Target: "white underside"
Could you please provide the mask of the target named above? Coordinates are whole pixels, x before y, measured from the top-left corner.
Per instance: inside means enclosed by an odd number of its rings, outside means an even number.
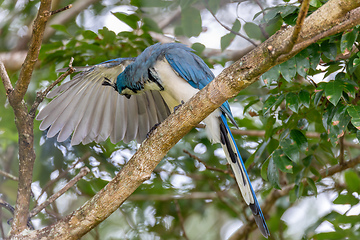
[[[154,67],[159,77],[162,81],[161,83],[164,88],[164,91],[160,91],[160,93],[168,106],[169,106],[170,111],[174,111],[175,107],[181,104],[181,101],[187,102],[189,99],[199,91],[199,89],[194,88],[185,80],[176,74],[176,73],[171,67],[165,58],[163,61],[158,61]],[[220,142],[219,117],[221,113],[219,109],[217,109],[206,118],[202,121],[206,124],[206,130],[209,138],[211,142],[216,143]]]

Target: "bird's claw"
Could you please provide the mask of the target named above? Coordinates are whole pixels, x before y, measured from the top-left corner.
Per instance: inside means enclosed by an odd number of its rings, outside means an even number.
[[[146,135],[146,139],[147,137],[148,139],[153,132],[160,124],[161,123],[156,123],[149,131]]]
[[[178,105],[174,107],[174,113],[185,103],[182,99],[181,101],[182,102]]]

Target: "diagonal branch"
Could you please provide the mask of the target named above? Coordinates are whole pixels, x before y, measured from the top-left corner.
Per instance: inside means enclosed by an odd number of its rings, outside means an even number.
[[[30,218],[36,215],[42,210],[46,207],[53,202],[67,191],[73,186],[80,180],[90,172],[90,169],[87,167],[83,167],[78,174],[72,179],[61,189],[50,197],[44,202],[33,209],[32,210],[29,215],[31,217]]]

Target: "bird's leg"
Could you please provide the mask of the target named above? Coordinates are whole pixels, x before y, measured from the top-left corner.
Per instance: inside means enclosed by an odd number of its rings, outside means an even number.
[[[182,102],[178,105],[174,107],[174,113],[185,103],[182,99],[181,101]]]
[[[161,123],[156,123],[149,131],[146,135],[146,139],[147,137],[148,139],[153,132],[160,124]]]

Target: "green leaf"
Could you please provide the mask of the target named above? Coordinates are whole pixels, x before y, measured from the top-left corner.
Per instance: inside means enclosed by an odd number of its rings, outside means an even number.
[[[333,62],[333,64],[332,62],[326,70],[326,74],[325,72],[324,78],[337,71],[343,68],[343,67],[340,62]]]
[[[259,26],[256,24],[252,22],[246,22],[243,27],[244,29],[244,30],[249,37],[249,38],[258,40],[263,41],[265,40],[265,38]]]
[[[315,184],[315,182],[310,178],[308,177],[306,178],[308,183],[310,187],[313,191],[315,195],[316,197],[317,195],[318,191],[317,193],[317,188]]]
[[[232,33],[229,33],[221,37],[221,50],[224,51],[231,43],[234,39],[236,35]],[[237,18],[233,24],[232,31],[237,32],[239,32],[241,27],[241,24],[239,20]]]
[[[271,115],[267,120],[265,127],[266,131],[265,132],[265,136],[264,136],[266,140],[270,138],[273,134],[273,128],[276,121],[275,117],[274,117]]]
[[[280,188],[279,179],[279,173],[277,168],[276,167],[273,157],[270,157],[268,168],[267,170],[267,174],[269,182],[273,185],[273,187],[277,189],[282,189]]]
[[[286,157],[282,150],[278,149],[276,150],[275,150],[272,157],[273,157],[274,162],[278,169],[279,169],[283,172],[288,173],[293,173],[293,167],[292,163],[287,156]]]
[[[141,28],[142,29],[146,32],[153,31],[153,32],[162,33],[162,31],[159,27],[157,23],[157,22],[150,18],[146,17],[144,17],[143,19],[142,17],[143,25]]]
[[[345,134],[345,131],[351,119],[351,118],[347,112],[347,106],[341,104],[341,103],[337,105],[337,106],[333,111],[333,115],[332,119],[329,119],[328,124],[328,136],[333,146],[337,145],[340,138],[341,137]]]
[[[195,50],[197,54],[201,54],[205,49],[205,45],[204,45],[200,43],[195,43],[190,47]]]
[[[310,4],[309,2],[310,6],[317,8],[318,8],[322,5],[320,1],[318,0],[310,0]]]
[[[295,77],[296,73],[296,63],[295,58],[292,58],[287,61],[281,64],[280,65],[280,71],[283,77],[286,81],[291,82],[294,77]]]
[[[267,171],[269,163],[269,157],[264,163],[261,168],[261,172],[260,173],[263,179],[267,181],[270,181],[268,180]]]
[[[286,100],[286,104],[288,108],[292,110],[292,111],[297,113],[299,109],[299,96],[296,94],[291,92],[287,94],[285,98]]]
[[[277,65],[275,66],[266,72],[262,75],[262,79],[267,86],[269,87],[273,81],[277,81],[280,75],[280,67],[281,66]]]
[[[320,61],[321,53],[320,48],[318,44],[315,43],[311,45],[305,50],[309,53],[308,54],[310,62],[310,67],[315,71]]]
[[[68,30],[67,32],[67,27],[63,25],[60,25],[55,24],[51,25],[51,27],[58,31],[65,32],[63,33],[69,34]]]
[[[186,37],[198,36],[202,31],[202,22],[200,12],[198,9],[191,7],[187,7],[182,9],[181,14],[181,25],[184,33]]]
[[[328,100],[335,106],[337,105],[342,95],[343,89],[343,83],[340,81],[334,81],[332,80],[326,84],[325,91],[325,95]]]
[[[341,52],[344,52],[346,50],[351,51],[355,41],[356,40],[358,35],[358,30],[356,29],[354,29],[342,35],[340,44],[340,48]]]
[[[299,149],[296,143],[290,139],[282,139],[284,140],[280,141],[280,145],[283,151],[289,158],[289,159],[298,164],[299,162],[300,154]]]
[[[220,6],[220,1],[216,0],[208,0],[207,7],[208,5],[209,10],[215,14],[216,13]]]
[[[351,118],[351,122],[359,131],[360,129],[360,106],[349,106],[347,109],[348,114],[350,115],[352,119]]]
[[[310,93],[306,90],[301,90],[299,93],[299,95],[300,103],[304,105],[305,107],[309,108],[310,104]]]
[[[307,75],[307,71],[309,70],[310,66],[310,62],[309,57],[306,51],[302,51],[295,56],[296,64],[296,70],[299,75],[305,78]]]
[[[165,8],[172,4],[172,2],[171,1],[161,0],[150,0],[152,1],[146,0],[131,0],[130,3],[131,5],[139,7],[156,7]]]
[[[127,14],[119,12],[113,13],[115,12],[111,12],[115,17],[129,26],[133,29],[137,29],[138,27],[138,21],[140,21],[140,19],[137,15],[133,14]]]
[[[319,91],[317,90],[316,89],[314,96],[314,104],[316,107],[319,103],[319,100],[320,102],[322,96],[324,92],[324,90]]]
[[[83,37],[86,39],[93,39],[97,38],[97,34],[90,30],[86,30],[82,32]]]
[[[304,134],[300,131],[295,129],[292,129],[290,132],[290,134],[291,138],[295,141],[300,151],[306,152],[308,147],[308,143],[307,139]]]
[[[336,59],[337,53],[337,47],[335,43],[331,43],[328,41],[324,41],[321,45],[321,50],[323,55],[327,58],[334,61]]]
[[[333,202],[335,204],[351,204],[349,205],[353,206],[359,203],[359,199],[358,199],[351,194],[352,193],[348,193],[345,195],[340,194]]]
[[[351,192],[355,192],[360,193],[360,179],[358,175],[355,171],[351,170],[349,170],[345,172],[344,176],[346,184],[348,188]]]
[[[270,95],[266,100],[264,103],[263,108],[263,115],[267,114],[275,104],[279,98],[281,96],[277,95]]]

